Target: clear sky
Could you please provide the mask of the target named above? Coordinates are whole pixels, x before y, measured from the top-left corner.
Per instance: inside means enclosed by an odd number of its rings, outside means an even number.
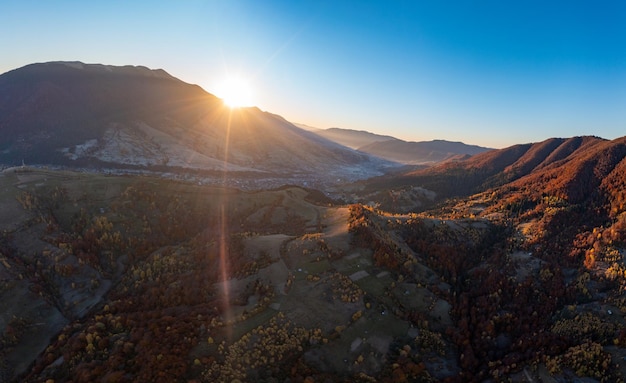
[[[254,103],[262,109],[284,116],[288,120],[320,128],[339,127],[391,135],[410,141],[444,139],[494,147],[579,135],[595,135],[611,139],[626,135],[626,1],[517,1],[487,0],[465,1],[272,0],[66,1],[21,0],[0,2],[0,73],[35,62],[69,60],[116,65],[141,65],[165,70],[184,81],[197,84],[213,94],[226,75],[240,75],[250,82]]]

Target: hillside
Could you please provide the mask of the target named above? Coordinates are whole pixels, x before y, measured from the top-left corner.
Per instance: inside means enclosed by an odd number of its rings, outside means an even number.
[[[410,276],[415,269],[413,255],[417,253],[417,264],[427,266],[449,284],[437,296],[448,296],[455,325],[446,330],[446,338],[458,346],[461,373],[459,381],[590,381],[621,381],[626,374],[622,361],[625,356],[624,304],[626,237],[626,137],[610,141],[589,137],[576,137],[569,139],[551,139],[537,144],[521,145],[476,156],[466,161],[445,165],[410,174],[411,181],[431,180],[439,170],[447,184],[441,183],[443,193],[452,184],[453,174],[463,177],[479,193],[450,200],[421,214],[388,218],[380,210],[362,209],[359,216],[359,234],[367,243],[376,243],[374,259]],[[410,248],[413,253],[398,244],[398,238]]]
[[[297,127],[278,116],[253,108],[227,109],[218,98],[195,85],[185,83],[160,70],[128,66],[120,67],[74,62],[54,62],[27,66],[0,75],[0,163],[14,166],[20,163],[77,167],[152,170],[162,172],[188,170],[209,172],[226,171],[268,177],[296,178],[307,173],[313,180],[322,173],[328,179],[365,177],[381,173],[381,169],[392,164],[349,149]]]
[[[522,183],[538,180],[542,181],[563,175],[575,174],[583,178],[585,171],[603,175],[607,174],[606,160],[600,160],[606,153],[621,152],[623,138],[610,141],[596,137],[574,137],[569,139],[554,138],[538,143],[516,145],[503,149],[487,151],[464,159],[447,161],[430,167],[392,175],[377,177],[344,187],[344,199],[366,201],[374,194],[376,200],[383,201],[383,207],[396,211],[405,211],[420,210],[451,197],[460,197],[484,191],[490,188],[502,186],[518,180]],[[602,170],[584,170],[584,168],[602,162]],[[586,189],[598,184],[598,177],[592,182],[582,183]],[[395,202],[383,196],[393,194]],[[558,181],[563,187],[571,181]]]

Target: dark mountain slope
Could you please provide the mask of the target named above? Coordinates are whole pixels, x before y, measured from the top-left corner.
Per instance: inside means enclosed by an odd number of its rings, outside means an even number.
[[[21,135],[27,142],[33,135],[48,136],[61,144],[89,137],[94,133],[102,133],[108,121],[141,119],[154,124],[168,109],[180,123],[189,123],[200,116],[187,113],[198,108],[199,104],[216,107],[220,101],[197,86],[186,84],[160,71],[154,71],[141,67],[113,67],[98,65],[85,65],[78,63],[48,63],[30,65],[7,73],[0,77],[0,112],[2,135],[0,145],[6,146],[13,143],[14,135]],[[34,139],[34,144],[50,142]]]

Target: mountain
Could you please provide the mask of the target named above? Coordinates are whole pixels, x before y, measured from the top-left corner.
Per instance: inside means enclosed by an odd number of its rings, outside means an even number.
[[[462,182],[463,186],[456,191],[450,190],[451,195],[459,195],[479,192],[487,188],[500,186],[523,178],[528,181],[534,177],[545,178],[563,177],[572,172],[569,167],[574,167],[589,156],[602,157],[609,148],[622,146],[622,139],[611,141],[591,136],[586,137],[560,138],[553,138],[537,143],[517,145],[502,149],[487,152],[477,155],[465,160],[442,164],[430,169],[420,170],[406,174],[407,176],[425,179],[436,179],[442,182],[448,181],[454,183],[454,187],[458,187]]]
[[[441,140],[409,142],[390,136],[375,134],[370,132],[339,128],[319,129],[298,125],[312,131],[320,136],[365,153],[394,162],[410,165],[430,164],[447,160],[461,156],[478,154],[492,149],[473,145],[468,145],[461,142],[453,142]]]
[[[297,127],[280,117],[254,108],[227,109],[220,100],[197,86],[185,83],[160,70],[129,66],[120,67],[76,62],[52,62],[29,65],[0,75],[0,164],[38,164],[86,167],[156,169],[187,169],[203,171],[219,171],[286,176],[297,174],[324,174],[332,178],[369,176],[380,172],[381,167],[390,164],[342,146]]]
[[[461,197],[506,185],[533,188],[530,184],[552,180],[545,186],[536,186],[536,190],[543,190],[547,187],[560,195],[575,200],[599,185],[602,176],[608,176],[607,169],[611,169],[604,158],[610,154],[619,159],[624,142],[624,138],[611,141],[593,136],[566,138],[552,138],[542,142],[516,145],[507,148],[483,152],[465,159],[444,162],[430,167],[403,173],[377,177],[360,183],[362,190],[358,199],[364,201],[373,194],[385,193],[389,190],[396,190],[395,207],[405,211],[417,208],[421,209],[451,197]],[[384,207],[388,209],[394,209],[387,203]]]
[[[359,151],[392,161],[413,165],[418,164],[424,164],[440,162],[464,155],[473,155],[485,152],[492,149],[473,145],[468,145],[461,142],[452,142],[443,140],[439,140],[416,142],[409,142],[397,139],[374,142],[358,148]]]

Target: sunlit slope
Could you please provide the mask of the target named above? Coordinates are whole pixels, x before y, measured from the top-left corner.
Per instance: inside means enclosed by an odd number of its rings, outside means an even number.
[[[547,170],[571,165],[578,162],[583,158],[593,153],[593,155],[601,155],[605,147],[621,145],[619,140],[609,141],[596,137],[575,137],[569,139],[553,138],[537,143],[515,145],[507,148],[485,152],[474,156],[464,161],[452,162],[428,169],[411,173],[406,175],[415,177],[430,176],[444,178],[448,175],[458,174],[467,181],[464,192],[481,191],[481,188],[499,186],[504,184],[532,174],[541,174]]]
[[[624,138],[616,139],[611,141],[596,137],[553,138],[537,143],[516,145],[506,148],[484,152],[463,160],[453,160],[420,170],[374,178],[360,183],[355,187],[346,190],[352,197],[365,202],[372,198],[382,203],[385,208],[400,211],[415,211],[442,201],[450,197],[462,197],[494,188],[506,186],[539,190],[550,189],[567,198],[576,200],[589,193],[599,186],[602,179],[610,175],[613,169],[624,157]]]

